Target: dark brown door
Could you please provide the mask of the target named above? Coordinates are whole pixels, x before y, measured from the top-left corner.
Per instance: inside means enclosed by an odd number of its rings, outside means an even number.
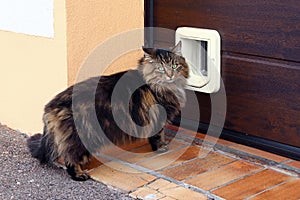
[[[214,29],[220,33],[222,41],[222,75],[225,85],[227,97],[227,115],[224,129],[246,134],[294,146],[300,148],[300,0],[294,0],[179,0],[146,0],[145,4],[146,14],[146,26],[162,27],[175,30],[179,27],[184,26]],[[202,123],[209,123],[210,117],[210,95],[198,93],[197,95],[200,103]],[[155,42],[160,38],[154,38]]]

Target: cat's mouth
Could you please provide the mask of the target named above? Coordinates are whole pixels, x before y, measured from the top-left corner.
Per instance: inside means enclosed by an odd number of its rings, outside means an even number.
[[[166,82],[170,83],[174,82],[175,78],[174,80],[174,77],[166,77],[165,83]]]
[[[164,82],[171,83],[175,82],[174,81],[174,79],[168,79]]]

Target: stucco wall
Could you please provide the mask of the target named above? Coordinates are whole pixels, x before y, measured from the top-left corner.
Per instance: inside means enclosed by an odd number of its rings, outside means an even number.
[[[78,69],[89,54],[97,45],[114,35],[130,30],[143,27],[143,0],[83,0],[72,0],[68,1],[62,0],[54,0],[54,38],[49,38],[26,35],[21,33],[15,33],[7,31],[0,31],[0,98],[0,123],[8,125],[12,128],[17,129],[30,134],[37,132],[41,132],[43,127],[42,121],[42,117],[44,105],[58,93],[73,83],[76,78]],[[135,67],[138,58],[142,55],[140,51],[133,51],[117,59],[108,72],[114,72]]]
[[[42,122],[42,116],[44,105],[58,92],[67,86],[67,72],[66,49],[66,20],[65,2],[62,0],[54,0],[54,38],[39,37],[5,31],[0,31],[0,121],[1,123],[28,133],[41,132],[43,127]]]
[[[83,62],[93,49],[102,42],[117,34],[134,29],[142,28],[144,23],[144,9],[143,0],[92,0],[86,1],[78,0],[66,1],[67,17],[67,45],[68,77],[68,81],[69,85],[73,84],[76,79],[78,70]],[[108,72],[114,72],[123,70],[129,68],[135,68],[137,60],[141,55],[141,51],[134,51],[116,60]]]

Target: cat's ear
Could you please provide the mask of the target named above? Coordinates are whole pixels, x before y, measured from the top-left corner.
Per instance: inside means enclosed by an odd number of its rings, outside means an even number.
[[[182,42],[180,40],[177,44],[176,46],[175,44],[175,46],[171,48],[171,51],[176,54],[182,56],[181,50],[182,46]]]
[[[142,47],[142,48],[144,52],[144,58],[147,59],[152,59],[154,57],[155,53],[155,49],[153,48]]]

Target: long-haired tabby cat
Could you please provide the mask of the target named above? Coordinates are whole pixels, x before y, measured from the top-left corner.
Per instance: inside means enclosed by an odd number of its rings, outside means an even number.
[[[59,94],[45,106],[43,118],[44,126],[43,134],[36,134],[28,139],[28,146],[33,157],[37,158],[41,164],[50,163],[59,158],[64,160],[68,173],[72,179],[82,181],[86,180],[90,177],[81,167],[89,162],[93,151],[97,151],[106,145],[107,141],[97,131],[96,126],[100,125],[107,138],[115,144],[122,144],[140,138],[148,138],[153,151],[167,150],[162,138],[163,128],[154,134],[146,131],[139,131],[129,123],[125,121],[130,131],[129,135],[119,127],[114,119],[113,110],[117,110],[117,113],[128,112],[135,124],[141,127],[151,124],[153,129],[157,127],[163,127],[163,123],[170,123],[175,116],[179,114],[186,101],[184,89],[188,75],[188,66],[181,54],[181,41],[176,46],[170,49],[143,48],[144,53],[144,57],[140,59],[137,70],[131,70],[107,76],[95,77],[76,84],[68,88]],[[128,80],[121,84],[123,94],[119,94],[117,99],[116,108],[112,107],[111,100],[114,88],[119,80],[126,75]],[[162,122],[160,116],[163,112],[159,109],[154,109],[154,112],[149,112],[155,103],[163,106],[166,117],[166,121]],[[132,94],[129,101],[129,105],[122,101],[122,97],[125,93]],[[130,86],[138,81],[142,81],[142,86],[136,88]],[[96,112],[97,122],[90,116],[92,112]],[[81,98],[74,103],[74,95]],[[82,137],[91,142],[82,143]],[[96,90],[91,89],[96,83]],[[91,99],[89,94],[94,94]]]

